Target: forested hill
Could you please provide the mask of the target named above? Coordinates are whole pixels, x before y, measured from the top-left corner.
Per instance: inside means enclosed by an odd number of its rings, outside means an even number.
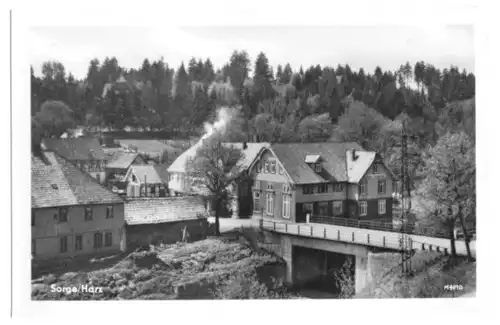
[[[243,51],[234,51],[225,65],[217,70],[209,59],[191,59],[186,66],[182,64],[176,70],[162,59],[151,62],[146,58],[139,69],[126,69],[120,66],[116,58],[95,59],[90,62],[85,80],[76,80],[59,61],[43,63],[41,79],[31,72],[33,131],[44,136],[58,136],[69,127],[76,125],[107,127],[120,130],[126,127],[174,130],[191,130],[200,128],[204,122],[212,118],[217,107],[241,105],[240,120],[233,123],[235,132],[231,137],[261,141],[323,141],[332,137],[360,140],[366,147],[375,149],[386,144],[375,143],[381,131],[394,131],[402,117],[402,112],[406,111],[414,126],[415,132],[423,132],[421,141],[434,143],[445,128],[455,123],[457,101],[473,100],[475,92],[475,76],[456,67],[440,70],[425,62],[403,64],[398,71],[384,71],[378,67],[372,73],[364,70],[354,71],[347,64],[330,67],[312,66],[308,68],[280,65],[273,71],[265,54],[261,52],[254,63],[250,62],[248,54]]]

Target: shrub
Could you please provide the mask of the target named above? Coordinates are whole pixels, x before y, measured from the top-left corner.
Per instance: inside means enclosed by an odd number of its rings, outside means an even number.
[[[289,295],[282,285],[279,289],[268,289],[266,285],[259,282],[255,273],[250,275],[246,275],[239,273],[237,273],[217,283],[217,287],[213,292],[214,299],[284,299],[289,297]]]

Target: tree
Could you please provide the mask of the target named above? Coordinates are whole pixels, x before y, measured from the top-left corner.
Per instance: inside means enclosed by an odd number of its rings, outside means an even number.
[[[271,84],[271,72],[268,60],[266,56],[263,52],[260,52],[256,59],[254,73],[254,81],[253,94],[259,101],[262,100],[274,97],[274,90]]]
[[[415,82],[416,80],[419,90],[419,92],[422,84],[423,84],[425,73],[425,63],[422,61],[418,61],[415,65],[414,70]]]
[[[281,82],[283,71],[283,69],[281,65],[279,64],[278,63],[276,74],[276,80],[280,81],[281,84],[283,82]]]
[[[60,136],[69,129],[75,127],[76,125],[73,112],[67,105],[59,101],[45,101],[41,106],[40,112],[35,115],[35,119],[37,124],[40,128],[41,132],[45,137],[49,137],[53,136],[58,137]]]
[[[283,71],[281,75],[280,82],[286,84],[288,84],[291,80],[293,73],[292,69],[289,63],[288,62],[285,66]]]
[[[436,208],[433,215],[430,216],[437,224],[445,227],[449,234],[451,243],[453,256],[456,256],[455,239],[453,233],[458,220],[459,221],[465,234],[468,234],[466,227],[466,217],[473,218],[475,214],[475,149],[471,140],[464,132],[458,133],[448,133],[441,137],[425,159],[425,164],[428,174],[419,189],[419,194],[424,198],[434,203]],[[466,235],[466,245],[468,257],[472,260],[469,244],[469,237]]]
[[[298,131],[302,142],[312,142],[325,141],[332,136],[332,126],[330,117],[328,113],[318,115],[312,115],[305,118],[299,123],[298,127]]]
[[[203,66],[203,81],[208,84],[212,83],[213,82],[215,78],[215,74],[213,65],[210,59],[208,58],[207,58]]]
[[[335,133],[337,137],[344,141],[353,141],[359,143],[365,150],[374,150],[377,144],[381,129],[384,123],[384,117],[379,113],[373,109],[368,107],[360,102],[354,102],[348,108],[347,112],[340,116]]]
[[[188,65],[188,74],[190,78],[191,81],[196,80],[198,72],[198,64],[196,58],[192,57],[189,62]]]
[[[243,51],[239,52],[235,50],[232,55],[230,59],[229,65],[227,65],[223,68],[224,72],[224,77],[229,77],[232,85],[239,99],[241,93],[242,93],[244,81],[248,78],[250,70],[250,60],[247,52]]]
[[[240,162],[243,157],[242,151],[234,146],[223,144],[221,137],[224,132],[218,132],[202,140],[201,144],[192,160],[187,162],[186,167],[188,177],[193,180],[194,184],[208,190],[207,198],[211,205],[212,210],[215,212],[215,232],[216,236],[220,236],[220,226],[219,219],[224,210],[227,209],[233,197],[231,188],[240,176],[242,169]]]

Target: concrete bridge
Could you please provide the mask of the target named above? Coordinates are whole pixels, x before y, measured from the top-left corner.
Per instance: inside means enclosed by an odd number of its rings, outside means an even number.
[[[364,229],[356,227],[333,225],[317,223],[291,223],[268,219],[260,219],[260,228],[267,231],[266,240],[274,252],[283,258],[287,263],[286,281],[291,284],[298,284],[321,277],[327,276],[328,270],[333,267],[339,267],[346,258],[351,258],[354,263],[354,280],[356,293],[360,292],[371,280],[370,261],[370,254],[375,251],[385,250],[394,251],[401,251],[400,244],[402,238],[401,233],[394,230],[386,230]],[[445,254],[450,254],[450,239],[412,234],[407,234],[407,246],[414,250],[425,250],[441,252]],[[458,255],[466,255],[465,241],[456,241],[456,250]],[[473,256],[475,256],[475,240],[470,245]]]

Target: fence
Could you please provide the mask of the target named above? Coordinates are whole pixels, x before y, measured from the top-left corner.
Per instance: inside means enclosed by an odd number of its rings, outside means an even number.
[[[323,216],[313,216],[309,219],[311,223],[327,224],[339,226],[367,229],[394,232],[403,232],[407,234],[440,238],[450,238],[451,234],[444,231],[440,231],[430,227],[420,227],[414,223],[407,222],[407,223],[397,225],[391,220],[366,220],[335,217]],[[468,229],[469,236],[475,233],[475,229]]]

